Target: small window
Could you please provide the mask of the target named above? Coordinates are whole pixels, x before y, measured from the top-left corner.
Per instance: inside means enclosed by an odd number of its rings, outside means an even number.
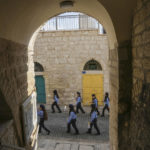
[[[85,64],[84,69],[85,70],[102,70],[102,68],[100,64],[95,60],[94,61],[93,59],[89,61]]]
[[[44,69],[42,65],[37,62],[34,62],[34,71],[37,72],[44,72]]]

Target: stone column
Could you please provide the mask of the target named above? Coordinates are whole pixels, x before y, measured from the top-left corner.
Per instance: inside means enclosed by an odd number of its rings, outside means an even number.
[[[122,43],[119,43],[119,46],[115,46],[118,48],[110,50],[110,77],[110,102],[111,106],[110,115],[110,135],[111,149],[114,150],[123,150],[127,148],[129,139],[128,141],[130,114],[131,99],[132,83],[132,66],[131,47],[131,43],[130,41],[126,41]]]
[[[130,143],[129,136],[130,116],[131,110],[132,92],[132,54],[131,41],[126,41],[124,42],[119,44],[118,50],[118,54],[119,68],[118,67],[119,75],[119,91],[118,100],[118,149],[121,150],[125,150],[129,148],[129,146],[128,144]]]

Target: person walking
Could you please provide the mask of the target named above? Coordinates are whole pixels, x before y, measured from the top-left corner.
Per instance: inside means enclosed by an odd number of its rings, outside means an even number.
[[[97,112],[98,115],[100,115],[100,113],[98,109],[98,101],[95,95],[96,94],[92,94],[92,100],[94,105],[95,103],[95,108]]]
[[[93,124],[95,129],[96,129],[97,133],[96,135],[100,135],[100,131],[97,125],[97,115],[96,108],[95,104],[91,104],[91,109],[92,107],[90,117],[91,117],[90,122],[90,126],[87,132],[89,134],[93,133],[92,132],[92,130]]]
[[[76,124],[76,120],[77,116],[75,112],[74,107],[71,103],[69,106],[70,111],[69,109],[69,117],[67,125],[67,133],[70,133],[71,128],[71,124],[74,129],[75,131],[75,134],[79,134],[79,130],[77,128]]]
[[[106,91],[104,101],[104,106],[101,117],[104,117],[105,115],[105,111],[107,108],[108,113],[110,109],[109,108],[110,104],[109,103],[109,95]]]
[[[40,105],[40,110],[38,112],[38,116],[40,117],[39,128],[39,133],[41,133],[41,132],[42,127],[45,131],[47,131],[48,136],[50,134],[50,130],[45,127],[44,122],[44,121],[48,119],[46,109],[45,111],[45,106],[44,105]]]
[[[52,113],[56,113],[55,112],[54,106],[56,106],[60,114],[62,112],[58,104],[59,100],[59,96],[57,90],[55,90],[53,91],[54,97],[54,101],[51,107],[52,109]]]
[[[82,113],[86,113],[85,112],[83,109],[81,104],[82,100],[80,92],[77,92],[76,105],[76,113],[79,113],[79,109],[80,109]]]

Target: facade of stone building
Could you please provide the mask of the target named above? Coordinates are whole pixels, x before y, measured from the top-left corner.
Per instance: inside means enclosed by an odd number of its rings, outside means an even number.
[[[53,102],[53,89],[57,89],[60,96],[60,104],[64,105],[71,103],[75,104],[76,92],[78,91],[83,93],[83,81],[86,75],[102,75],[103,81],[96,81],[101,83],[101,89],[99,88],[101,94],[99,97],[99,101],[103,101],[104,92],[109,92],[109,80],[108,57],[108,53],[109,51],[107,35],[105,34],[98,34],[98,30],[71,30],[69,31],[59,31],[39,32],[39,33],[35,41],[34,52],[34,62],[38,63],[42,66],[44,71],[40,72],[36,72],[36,76],[42,75],[45,81],[46,103],[49,104]],[[91,61],[91,60],[95,61],[101,66],[100,70],[84,70],[87,62]],[[85,100],[84,104],[87,104]],[[92,87],[95,88],[97,87]]]

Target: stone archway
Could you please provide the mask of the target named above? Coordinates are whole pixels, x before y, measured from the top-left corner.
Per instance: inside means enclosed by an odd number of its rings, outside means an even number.
[[[11,91],[9,96],[5,99],[9,99],[10,95],[16,97],[9,103],[13,103],[20,106],[23,101],[31,94],[34,87],[34,74],[31,65],[33,67],[32,56],[28,56],[28,52],[33,52],[27,50],[28,44],[32,35],[37,28],[45,21],[49,18],[59,13],[66,11],[81,11],[86,13],[96,18],[101,21],[105,28],[109,36],[110,50],[109,55],[110,63],[111,81],[110,85],[111,91],[111,114],[110,125],[111,123],[110,137],[112,149],[114,149],[121,148],[126,145],[128,148],[128,132],[130,120],[130,111],[132,83],[132,71],[131,46],[131,42],[133,10],[135,8],[136,0],[130,1],[131,0],[121,1],[117,0],[116,2],[104,1],[101,0],[97,1],[82,0],[77,2],[74,8],[66,10],[59,9],[59,3],[54,0],[50,1],[48,0],[44,1],[37,1],[33,0],[32,2],[22,1],[16,1],[18,0],[9,2],[7,1],[2,1],[0,7],[1,13],[0,15],[2,19],[0,32],[1,34],[1,41],[0,39],[1,46],[0,53],[1,51],[0,60],[1,60],[0,64],[3,68],[0,72],[1,79],[0,86],[3,87],[3,91],[9,91],[9,89],[5,89],[6,85],[10,87]],[[21,124],[18,119],[18,124],[16,123],[18,131],[20,131],[20,139],[22,139]],[[20,113],[18,106],[16,113],[14,110],[13,112],[14,116],[18,117]],[[138,2],[138,7],[142,6],[142,2]],[[118,111],[118,104],[119,106],[119,114]],[[20,55],[22,57],[20,60]],[[12,109],[14,109],[12,104]],[[11,62],[8,60],[12,60]],[[128,76],[124,75],[128,74]],[[11,84],[9,84],[11,80]],[[98,3],[101,2],[102,4]]]

